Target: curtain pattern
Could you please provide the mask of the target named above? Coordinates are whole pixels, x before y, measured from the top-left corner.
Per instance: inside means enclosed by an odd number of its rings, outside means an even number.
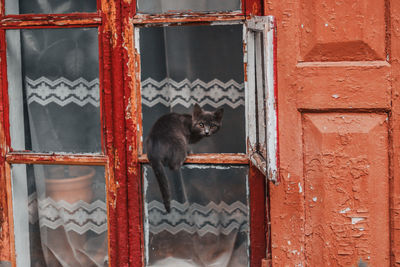
[[[25,29],[25,30],[7,30],[7,49],[9,90],[10,102],[14,106],[10,108],[11,138],[12,147],[17,150],[30,150],[40,152],[100,153],[101,149],[100,134],[100,96],[98,62],[98,42],[96,29]],[[14,219],[18,226],[15,234],[18,266],[108,266],[106,191],[105,193],[105,167],[81,166],[35,165],[12,165],[13,203],[22,203],[14,207]]]
[[[159,117],[169,112],[191,113],[195,102],[208,111],[219,108],[224,108],[222,127],[218,133],[191,146],[191,151],[195,153],[232,153],[245,152],[245,114],[243,70],[242,25],[200,26],[147,28],[140,30],[141,80],[143,123],[143,134],[145,139],[150,128]],[[171,213],[166,213],[152,169],[146,165],[143,169],[145,204],[145,228],[146,262],[147,266],[200,266],[232,266],[237,267],[248,266],[248,249],[249,211],[247,191],[247,167],[212,165],[184,165],[181,169],[181,173],[169,171],[166,167],[172,194]]]
[[[59,106],[63,107],[69,104],[73,103],[81,107],[89,104],[95,107],[100,107],[99,80],[98,78],[88,81],[83,78],[79,78],[75,80],[70,80],[62,77],[52,81],[44,76],[35,80],[25,77],[25,84],[28,106],[34,102],[42,106],[45,106],[51,103],[55,103]]]
[[[182,169],[183,184],[177,183],[179,173],[168,171],[172,194],[171,213],[166,213],[153,172],[149,166],[143,166],[143,177],[145,181],[145,225],[147,257],[147,266],[176,266],[180,264],[184,266],[198,266],[241,267],[248,266],[248,248],[249,214],[247,190],[247,167],[214,165],[185,165]],[[182,194],[188,197],[183,201],[179,199]]]

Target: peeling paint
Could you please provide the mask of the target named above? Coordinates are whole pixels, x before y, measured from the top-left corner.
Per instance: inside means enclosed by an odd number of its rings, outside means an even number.
[[[204,12],[198,13],[199,12],[184,13],[179,13],[171,13],[158,15],[148,14],[138,14],[131,20],[135,24],[140,24],[153,25],[158,24],[156,25],[174,26],[179,25],[183,23],[189,23],[200,22],[204,24],[208,24],[219,21],[222,23],[224,21],[243,21],[246,17],[240,13],[242,12],[217,13],[209,12]]]
[[[388,233],[388,181],[388,173],[385,169],[388,157],[387,146],[387,127],[385,114],[375,114],[331,113],[317,114],[312,113],[304,115],[304,169],[305,176],[304,183],[307,188],[313,188],[304,192],[304,199],[311,205],[305,205],[306,218],[304,223],[306,244],[310,247],[305,252],[310,266],[320,266],[324,262],[328,262],[333,266],[353,266],[360,257],[365,258],[374,250],[375,257],[371,262],[377,263],[383,261],[387,261],[388,235],[383,233]],[[372,136],[384,136],[381,138],[369,138]],[[372,230],[378,228],[383,230],[378,232]]]
[[[26,27],[35,28],[33,27],[56,26],[73,26],[78,25],[95,26],[99,26],[102,22],[102,18],[97,14],[92,14],[89,13],[76,15],[78,14],[69,15],[57,14],[53,14],[45,15],[37,14],[16,15],[10,15],[6,18],[0,19],[0,25],[3,27],[13,28]]]
[[[300,182],[298,183],[299,193],[302,193],[303,192],[302,187]]]
[[[283,179],[284,188],[271,187],[271,211],[273,231],[273,266],[294,266],[300,262],[307,266],[393,266],[400,263],[399,234],[400,218],[399,214],[400,198],[392,199],[400,192],[398,155],[400,135],[398,130],[399,118],[399,99],[393,99],[392,95],[399,92],[400,80],[396,78],[400,74],[398,46],[400,34],[400,1],[383,1],[371,9],[366,9],[363,1],[302,1],[298,4],[288,0],[280,1],[267,1],[265,10],[278,18],[278,49],[279,90],[282,157],[281,165],[292,174],[291,180]],[[287,247],[288,238],[295,247],[305,244],[304,252],[296,258]],[[297,194],[298,182],[304,187],[303,194]],[[315,196],[319,198],[318,205],[312,202]],[[365,218],[356,223],[352,218]],[[385,60],[389,54],[391,62]]]
[[[332,98],[338,99],[340,96],[336,94],[334,94],[333,93]]]
[[[365,218],[359,217],[352,217],[351,220],[352,225],[353,224],[357,224],[357,223],[365,220]]]
[[[347,208],[346,208],[342,210],[338,212],[342,214],[346,213],[351,210],[348,206]]]

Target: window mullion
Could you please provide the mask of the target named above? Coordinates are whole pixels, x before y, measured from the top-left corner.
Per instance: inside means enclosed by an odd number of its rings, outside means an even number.
[[[107,156],[103,155],[79,154],[66,154],[44,153],[32,153],[16,152],[6,153],[6,161],[11,164],[18,164],[22,163],[27,164],[63,164],[86,165],[105,165],[107,162]]]
[[[189,154],[186,159],[185,163],[188,164],[224,164],[248,164],[249,160],[247,155],[243,153],[222,153],[224,154],[218,153],[202,153],[200,154]],[[145,164],[149,163],[146,155],[141,155],[138,159],[140,163]]]
[[[0,19],[0,28],[28,28],[41,27],[39,28],[48,27],[90,27],[97,26],[101,25],[102,21],[101,16],[97,13],[82,13],[78,14],[62,14],[46,15],[42,14],[28,15],[9,15],[5,16]]]
[[[188,15],[176,14],[154,15],[149,15],[141,14],[137,15],[133,18],[132,23],[140,25],[144,23],[147,27],[152,24],[167,24],[190,23],[203,23],[201,24],[208,23],[230,21],[243,21],[246,17],[240,14],[241,13],[236,14],[233,12],[229,13],[201,14],[192,13]]]

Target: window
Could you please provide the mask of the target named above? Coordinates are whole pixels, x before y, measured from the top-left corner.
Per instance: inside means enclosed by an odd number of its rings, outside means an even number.
[[[176,266],[180,263],[192,266],[210,265],[223,266],[257,266],[269,253],[267,231],[267,185],[264,176],[257,171],[257,166],[274,181],[277,174],[277,164],[276,121],[273,58],[273,18],[253,16],[260,15],[261,0],[150,1],[90,0],[85,1],[3,0],[4,8],[0,12],[0,45],[2,88],[0,142],[2,160],[0,181],[7,189],[6,210],[10,227],[11,261],[13,266],[126,266],[142,262],[144,266]],[[165,211],[155,176],[147,158],[144,142],[154,122],[161,116],[170,112],[191,113],[195,104],[208,111],[224,108],[222,127],[218,133],[191,146],[192,150],[180,172],[168,171],[172,197],[170,214]]]
[[[248,126],[247,130],[249,155],[251,161],[268,179],[273,181],[274,183],[278,181],[279,150],[277,137],[278,131],[277,108],[276,76],[275,61],[274,62],[276,48],[274,43],[275,33],[275,23],[273,17],[255,17],[248,21],[247,56],[248,69],[247,94],[247,110]]]
[[[3,89],[2,109],[3,152],[6,182],[11,190],[10,199],[9,222],[13,230],[11,237],[15,266],[107,266],[109,261],[108,242],[109,236],[106,182],[109,178],[110,166],[107,162],[107,151],[104,146],[105,136],[105,122],[102,112],[104,99],[101,76],[104,63],[99,42],[103,35],[101,18],[96,0],[82,1],[11,1],[5,0],[5,16],[2,14],[1,27],[2,62],[6,62],[2,71]]]
[[[272,98],[272,111],[275,117],[274,67],[266,65],[274,58],[273,43],[274,23],[272,17],[259,17],[249,20],[246,16],[231,12],[214,17],[207,13],[213,1],[191,6],[200,13],[193,14],[193,10],[188,7],[181,13],[168,12],[169,8],[163,9],[157,4],[146,10],[138,1],[138,13],[133,20],[132,34],[135,41],[135,82],[131,102],[135,104],[138,127],[137,149],[141,172],[143,202],[144,258],[145,266],[176,266],[180,264],[187,266],[215,265],[222,266],[258,266],[262,258],[266,258],[267,243],[265,233],[266,186],[265,179],[254,170],[254,164],[261,169],[274,162],[267,161],[276,151],[277,144],[273,141],[272,151],[262,151],[266,141],[276,139],[276,118],[270,115],[264,104],[266,99]],[[163,115],[172,112],[191,114],[196,103],[206,110],[224,109],[222,126],[219,132],[192,145],[192,150],[181,170],[181,174],[167,169],[172,196],[170,214],[165,210],[154,172],[148,164],[144,142],[154,122]],[[269,169],[273,171],[271,179],[276,180],[277,162]],[[265,128],[270,121],[275,122],[275,128]],[[254,218],[254,212],[262,214],[261,218]],[[251,225],[262,225],[259,229]],[[251,245],[256,243],[261,245],[257,247]]]

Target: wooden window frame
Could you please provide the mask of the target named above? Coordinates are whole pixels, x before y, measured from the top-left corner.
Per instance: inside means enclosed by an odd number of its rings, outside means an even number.
[[[108,239],[108,254],[110,258],[110,266],[117,266],[120,257],[115,245],[117,238],[116,224],[117,218],[125,218],[125,223],[118,219],[122,225],[127,225],[127,216],[119,214],[125,204],[122,200],[118,202],[118,210],[115,201],[117,197],[126,195],[118,192],[115,179],[118,174],[121,178],[123,170],[115,170],[115,162],[117,157],[115,153],[116,142],[114,142],[116,133],[113,121],[123,116],[117,116],[117,112],[107,112],[114,111],[113,106],[119,106],[118,99],[113,97],[114,90],[110,90],[113,86],[111,78],[111,59],[116,52],[111,46],[104,45],[109,43],[112,35],[110,29],[115,23],[110,15],[116,2],[96,0],[97,6],[97,11],[92,13],[48,14],[37,14],[5,15],[5,0],[1,0],[0,17],[0,54],[1,64],[0,73],[1,81],[0,110],[0,186],[1,194],[0,203],[3,221],[2,225],[5,229],[3,237],[0,241],[2,261],[10,262],[12,267],[16,267],[16,257],[15,246],[11,181],[11,164],[47,164],[104,166],[107,191]],[[27,151],[13,151],[11,144],[9,114],[9,108],[7,70],[6,30],[15,29],[40,29],[59,28],[96,28],[98,32],[99,55],[100,111],[102,152],[94,154],[88,153],[83,154],[73,153],[34,153]],[[128,243],[127,239],[119,243]]]
[[[148,162],[146,156],[141,154],[141,145],[139,141],[141,137],[140,70],[140,56],[135,46],[134,31],[135,25],[166,24],[172,25],[185,24],[211,24],[217,21],[244,21],[252,15],[262,15],[262,0],[242,0],[242,12],[220,13],[207,12],[202,13],[150,15],[136,14],[136,1],[129,2],[120,0],[97,0],[97,12],[89,13],[5,15],[5,0],[0,0],[0,57],[1,61],[0,74],[1,79],[0,112],[0,216],[3,236],[0,240],[0,247],[5,248],[0,253],[0,261],[10,261],[12,266],[16,266],[13,219],[11,180],[11,164],[64,164],[104,166],[107,190],[108,244],[109,266],[144,266],[143,208],[141,174],[141,164]],[[80,27],[90,27],[98,29],[99,56],[100,104],[102,139],[102,153],[96,154],[34,153],[27,151],[12,151],[9,130],[9,112],[6,45],[5,31],[11,29],[52,28],[78,28]],[[250,259],[251,266],[260,266],[262,259],[266,257],[266,252],[269,242],[266,219],[269,212],[268,207],[265,177],[252,165],[245,153],[238,154],[197,154],[188,156],[186,163],[213,164],[239,164],[249,166],[250,212],[250,235],[251,250]]]
[[[261,0],[242,0],[242,13],[234,12],[223,13],[213,12],[181,13],[153,14],[136,14],[136,2],[133,9],[127,9],[128,14],[122,17],[131,17],[131,20],[123,22],[123,32],[132,34],[125,34],[125,37],[134,38],[125,40],[127,53],[125,56],[125,62],[132,62],[125,73],[125,77],[129,76],[126,87],[130,89],[130,115],[126,125],[137,134],[128,140],[128,145],[131,149],[130,158],[128,152],[128,162],[136,162],[129,167],[135,175],[128,180],[133,181],[141,181],[141,165],[148,163],[146,155],[142,153],[143,149],[141,107],[140,62],[139,43],[135,38],[135,29],[146,26],[210,25],[218,25],[218,23],[232,24],[239,23],[244,25],[249,18],[255,15],[262,15],[261,8]],[[249,166],[249,185],[250,211],[250,256],[250,266],[261,266],[262,260],[270,256],[270,229],[268,216],[269,212],[269,204],[267,195],[268,186],[265,177],[249,159],[248,153],[202,153],[188,155],[185,164],[204,164],[244,165]],[[140,262],[144,263],[144,245],[140,249],[133,250],[134,254],[131,259],[136,262],[140,258]],[[140,242],[144,244],[143,229],[143,222],[139,222],[140,227],[135,227],[137,230],[135,234],[141,237]],[[134,191],[139,192],[139,196],[135,197],[136,202],[131,205],[142,208],[141,189]],[[135,226],[138,221],[135,216],[129,216],[135,218],[131,224]]]
[[[247,53],[246,57],[247,67],[246,114],[248,120],[247,129],[247,146],[249,159],[266,177],[274,183],[279,183],[279,155],[278,122],[277,88],[276,79],[277,81],[276,59],[276,23],[274,17],[270,16],[257,16],[247,20]]]

